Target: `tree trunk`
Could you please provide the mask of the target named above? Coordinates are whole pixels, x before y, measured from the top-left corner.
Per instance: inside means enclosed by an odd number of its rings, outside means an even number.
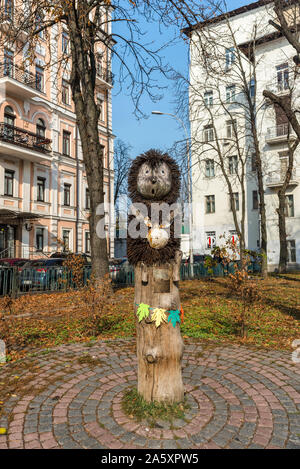
[[[94,46],[84,41],[86,40],[78,27],[75,10],[70,9],[68,12],[68,26],[69,30],[72,60],[72,65],[70,82],[72,91],[72,97],[74,102],[86,173],[91,202],[91,211],[89,219],[90,231],[90,237],[93,277],[97,283],[101,283],[103,276],[108,273],[108,257],[107,240],[103,233],[104,229],[98,229],[99,222],[104,227],[104,182],[103,159],[103,151],[100,144],[98,127],[99,121],[99,109],[95,100],[95,81]],[[89,44],[88,55],[86,48]],[[101,213],[96,212],[100,207]]]
[[[157,327],[151,320],[152,309],[150,309],[149,317],[142,321],[137,323],[137,346],[138,368],[138,391],[146,401],[157,401],[173,403],[182,401],[184,397],[184,389],[182,379],[181,361],[184,347],[178,322],[174,328],[171,322],[163,322]],[[173,262],[162,265],[147,266],[142,263],[138,263],[135,268],[135,312],[140,303],[144,303],[153,308],[162,308],[166,310],[180,310],[179,283],[179,273],[181,258],[181,252]]]
[[[285,208],[285,192],[279,190],[278,194],[279,202],[279,208],[277,209],[279,225],[280,252],[279,265],[278,267],[279,273],[285,273],[287,264],[287,254],[288,256],[287,247],[286,231]]]

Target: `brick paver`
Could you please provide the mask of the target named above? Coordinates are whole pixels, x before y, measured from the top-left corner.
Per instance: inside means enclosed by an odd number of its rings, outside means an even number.
[[[123,391],[136,384],[136,371],[137,363],[133,341],[128,340],[94,342],[93,346],[82,344],[61,346],[51,351],[43,351],[14,364],[8,364],[0,368],[0,402],[7,382],[18,378],[20,386],[4,402],[0,416],[0,426],[7,429],[6,435],[0,435],[0,449],[13,448],[111,448],[202,449],[217,448],[300,448],[300,364],[293,363],[290,353],[286,352],[258,350],[244,346],[205,346],[198,342],[188,341],[185,347],[183,374],[186,392],[190,407],[182,421],[178,419],[171,424],[159,420],[154,428],[149,428],[146,423],[137,423],[123,413],[121,403]]]

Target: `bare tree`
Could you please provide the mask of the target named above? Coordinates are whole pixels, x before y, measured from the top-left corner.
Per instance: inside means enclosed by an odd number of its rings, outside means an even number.
[[[127,193],[127,183],[128,173],[131,163],[131,158],[130,153],[133,147],[120,139],[117,139],[114,146],[114,201],[115,205],[116,205],[120,196]]]
[[[257,125],[257,115],[261,106],[256,93],[256,69],[257,65],[253,49],[260,25],[254,24],[251,31],[249,44],[239,47],[238,32],[233,30],[229,18],[224,14],[224,20],[220,28],[211,28],[209,23],[199,28],[188,28],[184,31],[190,35],[194,51],[191,57],[191,63],[197,71],[190,79],[190,104],[196,113],[192,114],[192,124],[194,128],[192,140],[193,150],[198,157],[199,163],[203,165],[205,159],[214,154],[217,158],[213,159],[220,169],[220,173],[228,190],[235,229],[240,239],[241,252],[245,247],[246,189],[247,179],[254,178],[258,186],[261,236],[262,274],[267,276],[267,237],[265,199],[263,178],[264,174],[263,162],[260,147],[260,137]],[[241,195],[241,209],[239,218],[236,208],[236,195],[238,191]],[[224,62],[225,50],[229,52],[227,68],[224,73]],[[235,170],[228,162],[233,159],[235,154],[237,168]],[[254,154],[255,175],[248,170],[253,161]],[[228,126],[227,135],[224,130],[224,118]],[[209,116],[209,120],[204,122],[204,116]],[[223,91],[226,87],[225,97]],[[216,4],[216,9],[221,12]]]
[[[113,52],[120,65],[118,76],[119,84],[126,84],[136,105],[136,113],[142,115],[140,99],[144,91],[153,99],[157,98],[160,86],[152,82],[153,74],[159,71],[165,74],[158,51],[152,49],[152,45],[143,44],[142,32],[136,19],[139,14],[156,15],[154,5],[150,6],[143,1],[137,3],[118,0],[112,5],[111,0],[28,0],[19,3],[6,34],[0,37],[8,44],[15,43],[16,50],[22,51],[24,56],[24,67],[33,63],[35,59],[36,47],[40,40],[40,34],[44,35],[48,43],[48,61],[44,66],[51,74],[56,67],[58,75],[63,67],[69,70],[70,84],[77,120],[91,202],[90,230],[93,273],[96,279],[101,279],[108,270],[107,242],[104,236],[97,236],[97,224],[103,221],[104,215],[97,215],[97,208],[104,203],[104,180],[103,151],[100,144],[98,124],[101,110],[96,96],[97,56],[99,49],[106,50],[106,62],[108,67]],[[70,48],[57,54],[57,43],[53,34],[54,27],[59,35],[64,27],[68,35]],[[111,23],[120,23],[124,24],[123,33],[111,32]],[[26,37],[26,44],[24,48],[24,33]],[[4,18],[7,13],[4,9]]]

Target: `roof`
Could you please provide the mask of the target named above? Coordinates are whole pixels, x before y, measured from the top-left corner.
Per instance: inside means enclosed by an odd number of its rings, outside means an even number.
[[[197,23],[195,25],[182,29],[182,32],[189,36],[192,31],[208,24],[211,24],[219,22],[227,18],[230,18],[244,13],[264,6],[274,2],[272,0],[258,0],[258,1],[248,4],[228,12],[223,13],[219,15]]]
[[[251,40],[238,45],[239,49],[251,60],[253,60],[253,48],[257,46],[280,38],[284,36],[282,32],[278,31],[273,32],[260,37],[255,40]],[[295,30],[299,30],[300,26],[300,24],[297,24],[296,27],[290,29],[293,33]]]

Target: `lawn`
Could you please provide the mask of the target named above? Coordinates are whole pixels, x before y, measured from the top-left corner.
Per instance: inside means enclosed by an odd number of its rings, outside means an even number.
[[[135,318],[133,312],[133,287],[117,290],[113,295],[107,296],[100,301],[87,290],[73,291],[66,293],[27,295],[14,300],[0,298],[0,338],[6,341],[9,360],[15,360],[44,347],[46,353],[49,348],[65,343],[135,336]],[[294,339],[300,338],[300,285],[297,279],[271,277],[266,280],[257,279],[257,287],[260,293],[260,300],[251,304],[247,321],[248,333],[246,338],[242,338],[239,334],[238,314],[241,306],[241,300],[228,289],[228,279],[218,278],[203,280],[184,281],[180,284],[182,305],[184,310],[184,321],[181,327],[183,337],[197,338],[210,342],[244,343],[262,347],[291,350],[291,344]]]

